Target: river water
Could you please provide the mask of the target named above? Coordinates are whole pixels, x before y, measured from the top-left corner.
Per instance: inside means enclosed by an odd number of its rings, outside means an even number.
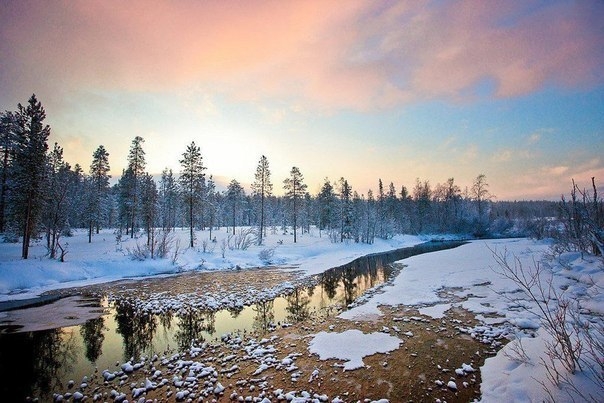
[[[398,271],[391,263],[415,255],[459,246],[463,242],[431,242],[412,247],[366,256],[308,279],[270,299],[258,300],[247,306],[236,305],[217,310],[183,308],[176,310],[165,309],[162,313],[150,313],[122,294],[108,298],[109,290],[119,288],[116,284],[89,292],[83,291],[84,296],[72,296],[38,307],[10,311],[11,317],[18,317],[22,314],[33,322],[19,325],[6,321],[0,321],[0,401],[22,401],[29,396],[39,397],[43,401],[51,401],[53,391],[63,391],[71,379],[77,387],[84,377],[106,369],[115,370],[117,364],[146,357],[159,356],[188,349],[194,341],[211,341],[226,333],[237,332],[252,332],[261,335],[276,327],[298,322],[322,315],[334,315],[344,309],[366,291],[390,280]],[[163,295],[162,287],[168,288],[166,295],[180,291],[182,284],[208,284],[204,272],[141,282],[137,288],[151,289],[155,295]],[[247,290],[248,279],[264,277],[279,281],[279,270],[260,270],[252,272],[246,270],[230,274],[229,284]],[[137,283],[130,282],[120,288],[136,289]],[[60,324],[54,325],[55,317],[61,317]],[[68,326],[70,319],[80,323]],[[196,285],[197,292],[203,292],[202,286]]]

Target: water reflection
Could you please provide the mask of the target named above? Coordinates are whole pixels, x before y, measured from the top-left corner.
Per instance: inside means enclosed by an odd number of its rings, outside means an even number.
[[[177,342],[179,350],[182,351],[187,350],[190,346],[196,342],[201,342],[205,341],[203,333],[205,332],[211,334],[215,333],[215,312],[200,311],[192,309],[178,315],[179,323],[174,336]]]
[[[77,350],[72,333],[59,329],[42,331],[16,334],[0,335],[0,393],[3,401],[23,401],[24,397],[36,395],[45,395],[61,387],[62,376],[72,370],[77,357]]]
[[[326,294],[328,299],[332,300],[335,297],[339,283],[340,274],[335,270],[330,270],[326,272],[321,276],[321,283]]]
[[[91,363],[95,363],[102,351],[102,346],[105,336],[105,331],[108,330],[105,326],[105,320],[102,316],[98,318],[89,320],[80,327],[80,334],[83,340],[85,347],[85,356]]]
[[[288,314],[286,318],[287,321],[295,323],[300,322],[306,319],[310,316],[310,310],[309,305],[311,301],[308,295],[300,288],[296,288],[290,295],[286,296],[287,304],[286,310]]]
[[[229,307],[228,310],[232,318],[235,319],[240,315],[244,308],[244,306],[240,305],[237,306]]]
[[[269,300],[267,301],[260,301],[255,304],[252,309],[255,313],[254,320],[252,325],[254,330],[259,331],[263,333],[269,331],[274,323],[275,318],[274,307],[274,300]]]
[[[158,321],[158,316],[150,314],[138,308],[129,300],[117,300],[114,305],[115,311],[115,320],[117,324],[116,332],[123,337],[123,342],[124,360],[128,360],[139,357],[149,350],[152,345],[153,337],[157,329]]]

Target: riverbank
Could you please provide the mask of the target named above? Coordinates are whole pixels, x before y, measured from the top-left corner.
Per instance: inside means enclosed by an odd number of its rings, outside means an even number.
[[[541,401],[550,398],[561,402],[578,396],[569,386],[553,384],[548,376],[547,347],[551,340],[539,317],[534,314],[536,306],[502,270],[495,257],[502,254],[529,274],[542,267],[540,282],[564,293],[564,297],[579,304],[581,320],[589,323],[595,337],[600,339],[604,312],[604,270],[601,259],[573,253],[565,254],[554,260],[545,259],[549,246],[545,243],[522,239],[472,241],[458,248],[411,257],[401,262],[404,266],[398,275],[347,304],[348,308],[337,316],[312,313],[298,323],[273,321],[266,334],[258,331],[229,332],[219,339],[196,343],[190,337],[183,353],[166,348],[153,355],[101,367],[84,380],[74,379],[73,386],[61,385],[55,391],[65,397],[76,393],[106,399],[113,395],[123,399],[156,398],[170,401],[203,398],[264,402],[298,398],[302,401],[377,401],[424,400],[467,401],[479,397],[486,401]],[[585,397],[598,401],[604,393],[598,380],[589,376],[598,373],[597,362],[587,359],[583,370],[566,376]],[[548,309],[556,310],[555,300],[549,300]]]
[[[321,273],[328,269],[347,263],[360,256],[414,245],[430,239],[430,237],[398,236],[388,240],[376,239],[374,244],[332,243],[327,233],[318,231],[314,226],[309,233],[299,234],[298,242],[294,244],[290,234],[269,231],[261,246],[251,244],[243,249],[237,237],[242,236],[238,229],[235,236],[224,229],[211,231],[214,242],[210,241],[209,231],[196,231],[197,245],[193,248],[186,248],[188,241],[188,230],[176,230],[173,234],[171,251],[166,258],[137,260],[135,251],[146,244],[146,237],[137,238],[117,237],[111,230],[103,230],[89,244],[86,231],[75,230],[73,236],[62,240],[68,252],[64,263],[48,259],[43,241],[39,241],[30,248],[30,258],[26,260],[20,259],[20,244],[0,243],[0,301],[33,298],[49,291],[65,288],[86,286],[124,279],[166,276],[191,271],[215,271],[244,269],[273,266],[290,267],[306,276]]]

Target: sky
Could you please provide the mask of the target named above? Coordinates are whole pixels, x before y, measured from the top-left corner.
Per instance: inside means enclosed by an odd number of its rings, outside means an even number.
[[[587,187],[594,176],[601,187],[604,177],[604,1],[329,1],[50,1],[5,0],[0,8],[0,110],[14,110],[34,93],[44,106],[52,132],[48,142],[63,146],[66,160],[88,170],[94,150],[101,144],[108,150],[113,177],[121,175],[133,137],[143,136],[148,172],[158,174],[166,167],[178,174],[183,151],[193,141],[200,146],[207,172],[224,184],[234,178],[244,184],[252,183],[259,158],[265,154],[269,162],[276,194],[293,165],[300,169],[311,193],[316,193],[327,176],[332,182],[344,176],[360,195],[376,189],[378,180],[412,189],[417,179],[436,185],[452,177],[460,187],[470,186],[476,176],[483,173],[496,200],[555,199],[569,193],[572,179]]]

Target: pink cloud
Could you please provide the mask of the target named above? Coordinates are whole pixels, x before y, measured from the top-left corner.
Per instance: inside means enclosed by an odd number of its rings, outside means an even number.
[[[31,92],[42,88],[53,94],[59,91],[94,90],[165,91],[194,87],[252,101],[267,98],[283,98],[320,108],[345,108],[364,109],[387,107],[412,101],[439,98],[453,100],[466,99],[472,88],[486,78],[493,80],[495,97],[508,97],[526,94],[551,84],[574,88],[602,84],[603,49],[604,7],[598,2],[554,3],[533,7],[525,2],[388,2],[360,1],[330,2],[325,1],[165,2],[141,2],[93,1],[42,3],[25,1],[12,3],[2,12],[0,49],[3,61],[0,80],[9,96],[28,97],[22,91]]]

